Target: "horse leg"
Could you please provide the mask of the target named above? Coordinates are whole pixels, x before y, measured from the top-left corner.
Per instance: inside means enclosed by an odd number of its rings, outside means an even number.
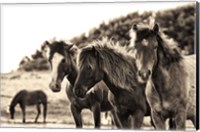
[[[122,128],[122,127],[117,115],[116,116],[116,112],[113,110],[111,110],[112,120],[113,121],[115,126],[118,128]]]
[[[152,116],[150,114],[150,122],[153,127],[156,128],[155,124],[154,124]]]
[[[176,127],[175,121],[174,118],[169,118],[169,128],[170,130],[174,130]]]
[[[22,122],[25,123],[26,121],[25,117],[26,119],[25,109],[25,103],[20,103],[20,107],[22,110],[22,114],[23,118],[22,116]]]
[[[123,128],[128,129],[126,128],[130,128],[128,117],[130,116],[126,113],[120,112],[121,111],[117,112],[117,115],[121,123],[122,127]]]
[[[46,119],[47,111],[47,103],[46,101],[43,105],[43,120],[44,118],[43,123],[46,123]]]
[[[82,123],[81,110],[76,107],[75,105],[71,104],[71,110],[74,120],[75,120],[76,128],[82,128]]]
[[[191,118],[190,119],[192,122],[195,128],[196,128],[196,116],[194,116]]]
[[[37,123],[38,118],[41,112],[40,108],[40,104],[36,104],[38,114],[37,112],[37,115],[35,119],[35,123]]]
[[[175,116],[175,118],[176,130],[185,130],[185,129],[186,125],[185,127],[186,123],[186,110],[183,108],[182,110],[180,107]]]
[[[141,111],[137,111],[135,115],[133,115],[133,128],[136,129],[140,129],[142,125],[145,113]]]
[[[166,129],[165,124],[166,118],[163,117],[162,114],[160,114],[157,112],[153,110],[151,110],[151,113],[154,124],[156,128],[157,129],[161,130],[165,130]]]
[[[96,104],[92,106],[92,110],[94,119],[95,128],[100,128],[101,122],[101,110],[100,105],[101,104],[97,103]]]

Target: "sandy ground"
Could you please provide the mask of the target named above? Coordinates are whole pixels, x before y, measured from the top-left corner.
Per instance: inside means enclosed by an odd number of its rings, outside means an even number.
[[[65,93],[65,87],[67,83],[68,83],[66,79],[64,80],[62,84],[62,88],[61,92],[57,93],[53,93],[48,87],[48,83],[50,79],[50,72],[28,72],[16,71],[18,72],[14,72],[6,74],[1,74],[1,95],[0,99],[1,107],[1,120],[0,127],[24,127],[51,128],[75,128],[75,126],[73,118],[69,108],[69,102],[67,97]],[[13,120],[9,119],[9,114],[7,111],[9,105],[11,101],[11,100],[18,91],[22,90],[23,89],[30,90],[30,91],[39,89],[44,91],[48,96],[48,106],[47,123],[45,124],[42,123],[43,119],[41,114],[39,119],[39,123],[35,124],[34,121],[36,114],[36,106],[30,106],[26,107],[26,119],[27,123],[25,124],[22,123],[22,118],[21,111],[19,107],[20,106],[16,106],[16,110],[15,119]],[[83,127],[86,128],[93,128],[93,118],[92,113],[88,110],[83,110],[82,114],[83,116]],[[105,113],[102,113],[101,117],[102,121],[102,129],[113,129],[113,126],[111,124],[111,117],[105,118]],[[142,129],[152,130],[154,128],[150,125],[150,121],[149,117],[145,117]],[[195,130],[195,129],[190,121],[187,121],[187,130]]]

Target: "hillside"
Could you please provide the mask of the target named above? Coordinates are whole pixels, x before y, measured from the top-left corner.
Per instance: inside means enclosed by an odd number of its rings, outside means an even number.
[[[188,6],[183,6],[176,9],[172,9],[158,12],[156,12],[156,16],[155,20],[160,26],[164,32],[165,34],[174,39],[178,43],[178,47],[182,50],[182,53],[186,55],[193,54],[194,52],[194,31],[195,9],[195,5],[186,5]],[[114,41],[118,41],[124,45],[128,45],[130,39],[129,35],[129,31],[133,23],[148,23],[149,18],[152,14],[152,12],[145,12],[142,14],[138,14],[137,12],[133,12],[133,13],[128,14],[125,16],[123,16],[110,20],[107,24],[103,22],[99,26],[99,27],[91,29],[88,34],[87,37],[85,33],[78,35],[71,39],[71,42],[79,46],[83,44],[86,44],[92,42],[92,41],[97,39],[101,39],[104,37],[110,38],[114,40]],[[48,70],[49,68],[47,61],[43,55],[44,49],[44,45],[41,45],[41,48],[34,53],[33,53],[31,58],[26,57],[20,62],[19,67],[20,70],[30,71],[35,70]]]

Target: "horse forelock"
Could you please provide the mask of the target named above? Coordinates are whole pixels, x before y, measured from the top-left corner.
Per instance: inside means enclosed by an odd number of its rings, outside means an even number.
[[[128,88],[132,89],[136,84],[136,79],[134,78],[136,73],[136,71],[134,63],[135,61],[131,53],[127,51],[127,47],[120,46],[119,44],[115,44],[113,41],[109,40],[104,40],[102,41],[95,41],[94,40],[93,45],[89,45],[89,46],[81,50],[78,61],[79,63],[79,67],[80,67],[84,65],[93,65],[92,62],[97,61],[98,61],[99,68],[106,73],[110,80],[113,84],[118,86],[122,88]],[[94,48],[98,55],[96,57],[92,50],[94,50]]]
[[[64,50],[66,51],[65,54],[66,53],[74,58],[76,58],[78,52],[78,48],[77,46],[72,44],[72,43],[64,41],[65,40],[62,40],[58,41],[54,41],[50,43],[48,47],[49,47],[47,51],[47,58],[51,60],[55,53],[58,53],[63,56],[65,55],[64,52]],[[71,48],[66,50],[65,47],[66,46],[70,46],[73,45]]]

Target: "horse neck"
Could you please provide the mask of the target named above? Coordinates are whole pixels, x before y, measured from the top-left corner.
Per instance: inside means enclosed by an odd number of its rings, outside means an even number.
[[[76,80],[78,72],[76,65],[73,63],[71,67],[72,68],[71,73],[69,73],[67,78],[72,86],[75,86],[74,85],[74,84]],[[72,88],[73,88],[74,87],[72,87]]]
[[[135,62],[134,58],[130,57],[126,59],[124,59],[122,55],[121,59],[119,54],[116,55],[112,55],[119,57],[121,60],[122,61],[124,66],[126,65],[127,70],[126,71],[122,71],[119,73],[125,73],[123,74],[113,74],[111,75],[108,71],[108,69],[112,69],[113,67],[110,65],[106,65],[108,64],[105,60],[104,62],[103,56],[100,60],[101,69],[104,73],[104,81],[107,85],[113,94],[115,93],[118,94],[120,93],[117,91],[122,90],[133,91],[134,88],[138,86],[138,84],[137,80],[134,75],[136,73],[136,69]],[[117,71],[122,68],[118,65],[116,65],[116,69],[115,72],[117,72]],[[120,76],[124,76],[120,79],[115,79],[119,77]],[[116,58],[113,57],[113,60],[116,61]],[[124,77],[125,79],[122,78]],[[107,54],[109,54],[108,52]],[[106,67],[108,68],[105,68]]]
[[[105,75],[103,80],[111,92],[116,96],[120,94],[119,90],[121,90],[121,88],[117,86],[110,81],[108,76],[106,75]]]
[[[13,108],[19,103],[20,97],[19,99],[19,94],[17,94],[13,99],[11,102],[10,107]]]
[[[175,46],[175,43],[169,41],[169,40],[161,38],[160,36],[159,39],[160,37],[159,41],[160,39],[159,46],[160,44],[158,51],[157,50],[158,58],[158,64],[163,67],[167,67],[171,65],[172,63],[177,62],[182,59],[182,56],[181,55],[176,48],[174,48],[170,47],[169,43],[173,43]]]

